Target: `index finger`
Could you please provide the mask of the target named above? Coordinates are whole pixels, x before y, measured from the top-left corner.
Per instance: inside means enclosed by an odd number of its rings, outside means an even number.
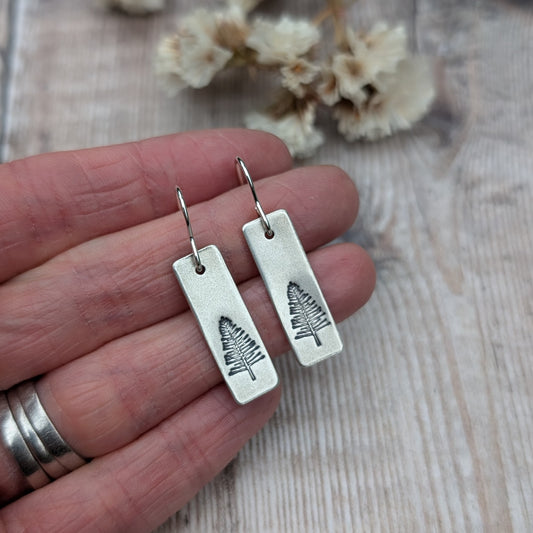
[[[184,191],[189,205],[209,199],[239,184],[235,171],[234,159],[237,154],[245,159],[257,179],[285,171],[291,167],[291,159],[283,143],[272,135],[250,130],[227,129],[192,132],[165,136],[127,144],[91,149],[40,155],[0,165],[0,248],[3,260],[0,264],[0,282],[37,265],[65,250],[87,240],[159,217],[176,210],[174,191],[177,182]]]

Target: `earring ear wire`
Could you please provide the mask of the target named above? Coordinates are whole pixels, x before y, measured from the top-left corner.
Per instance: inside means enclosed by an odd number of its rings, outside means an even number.
[[[250,187],[254,200],[256,212],[261,219],[266,238],[272,238],[274,235],[271,225],[258,199],[256,192],[254,183],[244,162],[240,157],[236,157],[236,168],[240,183],[243,184],[247,183]]]
[[[193,234],[192,226],[190,220],[187,207],[184,199],[183,194],[180,188],[176,186],[176,195],[177,199],[178,207],[182,212],[185,219],[186,224],[189,235],[190,244],[191,244],[195,265],[195,269],[198,274],[203,274],[205,271],[205,267],[202,263],[196,244]]]
[[[245,404],[275,388],[278,383],[278,376],[262,340],[220,252],[216,246],[210,245],[198,250],[194,237],[187,207],[181,189],[176,187],[178,206],[183,213],[188,230],[192,253],[174,262],[172,268],[192,310],[214,358],[232,394],[238,403]]]
[[[266,214],[258,200],[253,181],[242,158],[236,157],[236,166],[240,181],[244,178],[251,188],[259,219],[246,223],[242,229],[243,233],[279,318],[295,354],[302,365],[309,366],[340,352],[343,346],[333,318],[309,263],[304,249],[298,237],[287,212],[282,209]]]

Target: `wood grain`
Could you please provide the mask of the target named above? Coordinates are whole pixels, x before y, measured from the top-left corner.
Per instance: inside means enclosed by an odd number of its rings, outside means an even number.
[[[375,144],[345,144],[326,123],[328,141],[313,162],[340,164],[353,176],[361,192],[361,216],[346,238],[367,247],[378,267],[378,286],[369,306],[340,326],[347,346],[344,354],[313,369],[302,369],[288,356],[278,366],[286,388],[281,407],[269,425],[249,443],[225,471],[158,531],[206,532],[443,531],[530,531],[533,527],[533,368],[530,361],[533,347],[533,209],[533,118],[531,44],[533,40],[533,8],[530,2],[488,0],[484,2],[359,0],[348,13],[357,27],[381,19],[406,22],[413,49],[432,58],[439,94],[432,112],[411,131]],[[9,159],[44,151],[120,142],[180,130],[240,124],[242,114],[267,99],[266,88],[226,75],[214,88],[168,100],[161,94],[151,73],[151,59],[159,36],[172,28],[174,15],[187,11],[193,2],[172,2],[166,14],[138,20],[107,13],[82,0],[20,0],[16,3],[17,29],[9,54],[12,67],[8,82],[2,70],[2,91],[8,90],[3,153]],[[322,3],[298,1],[289,4],[277,1],[266,7],[273,14],[285,8],[302,16],[317,13]],[[9,2],[0,2],[0,44],[5,58],[8,29],[5,20]]]
[[[2,118],[0,121],[0,146],[4,146],[7,125],[6,120],[8,116],[7,109],[9,94],[9,89],[11,85],[12,61],[15,55],[13,48],[15,20],[15,15],[14,2],[7,0],[0,0],[0,114]]]

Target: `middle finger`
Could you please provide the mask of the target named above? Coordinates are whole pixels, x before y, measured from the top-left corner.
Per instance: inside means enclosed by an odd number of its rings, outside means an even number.
[[[0,389],[5,389],[22,380],[46,372],[93,350],[113,339],[163,320],[186,309],[187,304],[171,272],[172,261],[191,252],[182,217],[170,215],[77,246],[36,268],[11,280],[0,287]],[[259,182],[257,186],[266,213],[278,208],[287,208],[306,250],[311,250],[333,239],[350,226],[357,212],[357,194],[351,181],[341,170],[334,167],[317,167],[296,170]],[[255,216],[252,199],[246,187],[241,187],[209,201],[192,207],[190,213],[199,247],[214,243],[219,246],[236,282],[241,282],[255,275],[256,269],[241,232],[241,226]]]

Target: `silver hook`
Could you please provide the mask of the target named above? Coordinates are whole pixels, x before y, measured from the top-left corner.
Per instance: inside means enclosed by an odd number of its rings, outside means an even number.
[[[178,206],[181,210],[184,216],[188,231],[193,254],[194,261],[195,265],[195,269],[198,274],[203,274],[205,271],[205,266],[201,262],[200,256],[195,242],[188,212],[181,189],[178,187],[176,187],[176,191]]]
[[[267,238],[271,238],[274,236],[274,232],[262,207],[258,199],[253,181],[244,162],[240,157],[236,157],[236,168],[239,179],[243,185],[246,181],[251,189],[253,196],[255,204],[255,209],[258,215],[261,219],[263,227],[265,231],[265,235]]]

